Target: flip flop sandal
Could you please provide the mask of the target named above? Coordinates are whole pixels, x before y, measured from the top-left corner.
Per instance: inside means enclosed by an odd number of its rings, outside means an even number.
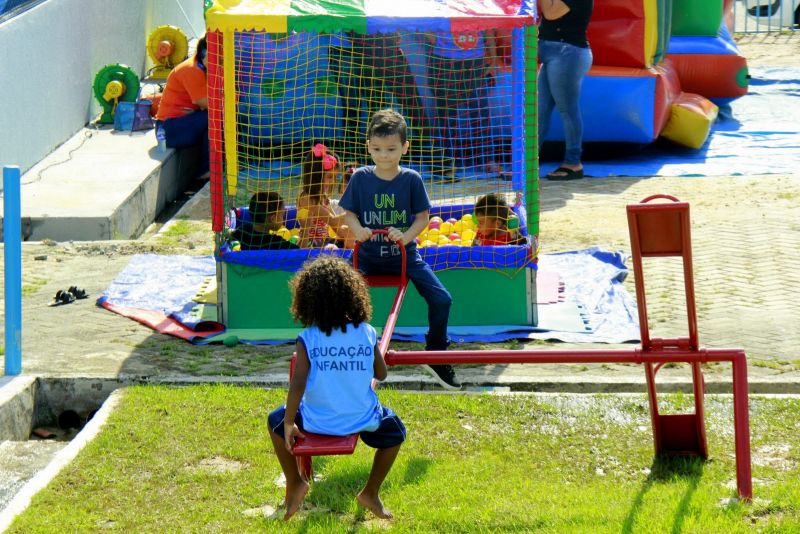
[[[560,167],[545,176],[545,179],[552,181],[565,181],[579,179],[584,178],[584,170],[582,169],[576,171],[565,167]],[[556,173],[564,173],[562,174],[554,174]]]
[[[88,298],[88,295],[84,289],[78,288],[76,286],[73,286],[69,287],[68,292],[77,299],[83,299]]]
[[[53,301],[48,305],[52,306],[56,306],[63,305],[71,303],[75,301],[75,297],[68,291],[62,290],[58,290],[55,296]]]

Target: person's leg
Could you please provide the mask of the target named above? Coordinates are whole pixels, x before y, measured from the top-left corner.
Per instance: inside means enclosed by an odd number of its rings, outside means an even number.
[[[364,55],[358,41],[354,39],[350,45],[331,46],[329,50],[329,62],[332,75],[336,78],[339,97],[339,107],[341,123],[340,134],[334,149],[341,158],[344,163],[355,162],[359,164],[365,163],[366,151],[363,145],[363,140],[365,136],[365,128],[360,121],[362,112],[360,93],[365,80],[360,77],[363,69]]]
[[[401,446],[397,445],[393,447],[381,449],[376,449],[370,474],[365,486],[357,496],[358,503],[367,508],[380,518],[389,519],[393,517],[392,513],[384,506],[380,498],[379,493],[382,484],[389,472],[399,452]]]
[[[548,133],[552,112],[555,106],[550,86],[550,78],[548,74],[554,52],[554,44],[547,41],[539,41],[539,56],[542,63],[539,73],[537,85],[538,91],[538,124],[539,146],[540,151]]]
[[[562,119],[564,125],[565,141],[565,149],[564,164],[576,170],[581,168],[582,141],[583,127],[580,105],[580,94],[582,82],[592,63],[592,54],[590,48],[582,48],[560,42],[561,50],[556,60],[551,61],[548,67],[548,76],[553,99]]]
[[[183,116],[165,120],[163,124],[167,147],[179,149],[199,146],[201,151],[200,161],[198,165],[198,175],[202,176],[209,171],[210,163],[208,129],[208,110],[200,110]]]
[[[454,131],[453,125],[454,121],[454,115],[457,111],[453,83],[453,70],[448,59],[433,55],[430,57],[429,80],[435,104],[434,111],[435,117],[431,130],[436,141],[444,152],[445,163],[441,167],[442,173],[453,173],[456,165],[455,142],[453,137]],[[444,167],[449,164],[450,168]]]
[[[274,448],[286,480],[285,504],[286,510],[283,520],[287,520],[298,511],[309,489],[309,483],[301,476],[296,459],[286,448],[283,432],[285,405],[270,413],[268,418],[269,432]],[[298,426],[302,425],[299,420]]]
[[[416,252],[415,257],[408,258],[407,274],[420,295],[426,302],[428,306],[428,317],[429,329],[426,335],[426,350],[438,351],[447,349],[450,343],[447,333],[447,327],[453,298],[424,260]],[[429,371],[445,389],[456,390],[461,388],[461,384],[456,377],[451,365],[425,365],[422,367]]]
[[[390,409],[384,406],[380,406],[381,412],[381,421],[378,429],[372,432],[365,431],[360,434],[361,440],[368,446],[376,449],[372,467],[369,477],[364,487],[357,496],[358,503],[370,510],[379,518],[392,518],[392,514],[383,504],[380,498],[380,489],[394,462],[406,435],[406,429],[400,418]]]

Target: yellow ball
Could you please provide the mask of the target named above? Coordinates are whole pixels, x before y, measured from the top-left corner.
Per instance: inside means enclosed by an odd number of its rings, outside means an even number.
[[[302,208],[297,210],[296,214],[296,218],[299,220],[304,220],[308,218],[308,209],[304,208]]]
[[[437,229],[432,229],[427,232],[426,239],[436,242],[439,238],[441,234],[441,232]]]
[[[452,244],[448,237],[444,236],[445,235],[440,235],[438,239],[438,245],[440,246]]]
[[[328,234],[330,238],[336,239],[338,236],[336,232],[332,227],[328,226]]]
[[[453,231],[460,234],[463,230],[465,228],[464,226],[464,222],[460,220],[452,224],[452,231]]]
[[[420,246],[422,248],[432,247],[436,245],[433,241],[427,240],[426,240],[422,242]]]
[[[448,235],[452,232],[452,228],[453,226],[451,223],[447,222],[442,222],[439,229],[440,233],[444,235]]]
[[[295,227],[295,228],[290,229],[290,235],[293,236],[299,236],[300,232],[300,228],[299,227]]]
[[[459,246],[462,246],[462,241],[459,239],[455,239],[450,242],[451,245]]]
[[[276,231],[277,236],[278,235],[285,240],[289,240],[291,237],[291,233],[287,228],[283,227],[280,228],[280,229]]]
[[[471,242],[474,238],[476,234],[474,230],[470,229],[465,229],[461,234],[461,238],[462,242],[466,242],[467,241]]]

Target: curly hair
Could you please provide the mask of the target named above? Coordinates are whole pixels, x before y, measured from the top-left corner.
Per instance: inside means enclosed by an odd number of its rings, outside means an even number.
[[[329,336],[336,327],[345,333],[348,323],[358,325],[372,318],[372,304],[367,285],[362,276],[353,269],[351,265],[339,257],[321,254],[317,259],[307,262],[303,267],[290,281],[290,287],[293,296],[291,308],[292,316],[304,326],[316,326]]]

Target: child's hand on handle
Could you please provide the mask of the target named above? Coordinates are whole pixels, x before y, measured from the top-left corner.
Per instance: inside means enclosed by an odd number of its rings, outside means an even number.
[[[388,230],[387,236],[391,241],[395,242],[400,245],[404,245],[405,237],[403,232],[394,227],[387,228],[387,232]]]
[[[297,438],[305,438],[305,436],[299,429],[295,423],[290,424],[284,424],[284,434],[286,447],[289,452],[291,452]]]
[[[372,230],[368,228],[361,227],[357,229],[354,229],[353,231],[357,240],[363,243],[371,239],[372,235]]]

